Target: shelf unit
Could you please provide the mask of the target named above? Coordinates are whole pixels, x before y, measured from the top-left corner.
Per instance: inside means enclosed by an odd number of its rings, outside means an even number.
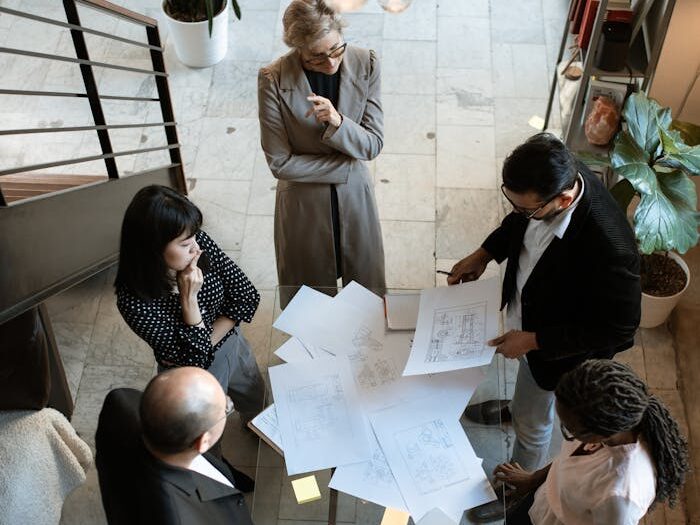
[[[578,83],[568,120],[562,123],[562,139],[574,153],[585,151],[607,155],[608,147],[596,147],[589,144],[584,133],[584,112],[591,78],[611,79],[628,79],[629,83],[635,83],[643,91],[647,91],[654,74],[676,0],[637,0],[633,5],[635,16],[632,25],[641,29],[633,37],[628,53],[625,69],[613,72],[601,70],[594,65],[598,48],[601,43],[602,28],[609,0],[600,0],[587,50],[581,50],[582,60],[582,77],[575,81],[564,81]],[[556,63],[560,64],[564,56],[569,40],[573,38],[569,31],[569,22],[576,4],[576,0],[571,0],[566,20]],[[553,74],[543,129],[547,129],[550,122],[554,98],[559,90],[558,66]],[[560,112],[562,102],[560,98]]]

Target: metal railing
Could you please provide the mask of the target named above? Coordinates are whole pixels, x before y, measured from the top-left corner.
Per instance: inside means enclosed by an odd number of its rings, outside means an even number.
[[[69,31],[76,57],[65,56],[9,47],[0,47],[0,53],[10,55],[75,64],[80,70],[85,91],[59,91],[38,89],[0,89],[0,94],[27,97],[68,97],[88,100],[94,125],[40,127],[0,130],[0,146],[3,137],[35,134],[95,131],[99,142],[101,154],[60,160],[47,159],[42,162],[7,168],[0,170],[0,186],[3,176],[95,161],[103,161],[108,179],[116,179],[123,175],[117,165],[116,158],[165,150],[169,155],[170,164],[158,167],[175,169],[180,190],[185,192],[183,166],[163,53],[156,20],[102,0],[62,0],[66,21],[58,20],[19,10],[0,6],[0,13]],[[100,94],[94,68],[101,68],[153,76],[157,97],[131,96]],[[150,54],[151,69],[147,69],[91,59],[85,35],[91,35],[144,49]],[[108,124],[102,103],[106,101],[159,102],[162,118],[160,122],[136,122]],[[78,4],[144,27],[145,42],[82,26]],[[166,144],[146,148],[114,150],[111,132],[115,129],[163,127]],[[0,208],[8,204],[0,187]]]

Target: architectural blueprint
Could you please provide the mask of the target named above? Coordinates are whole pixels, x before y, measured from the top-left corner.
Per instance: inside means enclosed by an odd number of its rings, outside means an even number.
[[[358,393],[347,361],[343,359],[330,358],[326,359],[314,359],[298,363],[289,363],[269,368],[269,372],[286,463],[289,475],[312,471],[365,460],[371,456],[368,424],[361,408]]]
[[[490,363],[496,349],[485,344],[487,341],[497,336],[499,328],[500,281],[497,277],[473,282],[422,291],[417,325],[409,358],[403,374],[407,376],[442,372],[464,368],[480,366]]]
[[[437,395],[372,412],[370,418],[374,432],[411,515],[416,523],[435,506],[440,507],[454,522],[459,522],[462,514],[465,509],[493,500],[495,496],[481,465],[481,461],[476,455],[454,413],[442,406],[442,396]]]

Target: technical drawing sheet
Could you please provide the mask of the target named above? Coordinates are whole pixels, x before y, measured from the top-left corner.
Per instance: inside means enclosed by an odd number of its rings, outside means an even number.
[[[371,457],[370,432],[347,359],[323,358],[294,363],[289,363],[268,368],[288,474],[293,475],[366,460]]]
[[[415,375],[441,372],[485,365],[491,362],[496,349],[486,345],[486,341],[497,336],[499,328],[500,278],[491,278],[468,283],[423,290],[421,296],[418,321],[409,359],[403,373],[405,375]]]
[[[283,453],[281,438],[275,405],[273,403],[266,408],[248,423],[256,433],[260,433],[266,437],[262,438],[269,443],[268,444],[280,453]]]
[[[452,412],[440,409],[440,395],[373,412],[370,417],[375,434],[398,485],[407,507],[416,523],[427,513],[437,506],[456,522],[460,521],[462,512],[466,509],[497,499],[481,465],[459,422]]]
[[[368,460],[360,463],[338,466],[335,471],[329,483],[329,487],[361,499],[375,503],[381,506],[395,508],[407,512],[407,508],[393,474],[377,441],[373,435],[372,452],[372,457]]]
[[[379,321],[376,312],[376,308],[359,308],[347,300],[342,300],[341,294],[334,298],[303,286],[272,326],[297,338],[306,346],[311,346],[320,351],[324,351],[332,355],[342,355],[351,354],[364,348],[381,349],[384,333],[384,325],[383,316]],[[350,290],[346,296],[356,297]],[[365,290],[369,294],[373,295],[378,302],[382,300]]]
[[[287,341],[280,346],[274,353],[281,359],[286,362],[296,362],[326,357],[331,357],[331,354],[323,350],[320,350],[311,345],[305,344],[295,337],[290,337]]]

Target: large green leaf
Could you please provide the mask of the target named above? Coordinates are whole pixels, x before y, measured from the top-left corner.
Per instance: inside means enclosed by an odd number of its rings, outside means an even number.
[[[636,193],[629,180],[623,178],[623,179],[616,183],[609,191],[625,215],[633,198]]]
[[[680,169],[691,175],[700,175],[700,145],[692,146],[688,146],[683,142],[679,132],[674,130],[668,131],[659,128],[665,156],[658,160],[657,164],[668,168]]]
[[[633,93],[626,100],[623,111],[623,116],[627,124],[629,133],[640,148],[649,153],[657,154],[660,144],[660,138],[658,133],[659,117],[665,122],[667,118],[663,112],[662,108],[655,100],[647,98],[643,93]]]
[[[655,192],[658,186],[656,173],[649,165],[649,155],[646,151],[642,150],[630,134],[623,130],[618,133],[615,138],[613,151],[611,157],[611,165],[616,173],[629,181],[637,192],[641,194],[651,194]]]
[[[634,217],[635,231],[642,253],[673,250],[683,253],[698,243],[698,227],[700,223],[700,215],[696,211],[696,197],[694,185],[690,179],[681,171],[676,171],[669,173],[659,173],[657,191],[642,195]]]

